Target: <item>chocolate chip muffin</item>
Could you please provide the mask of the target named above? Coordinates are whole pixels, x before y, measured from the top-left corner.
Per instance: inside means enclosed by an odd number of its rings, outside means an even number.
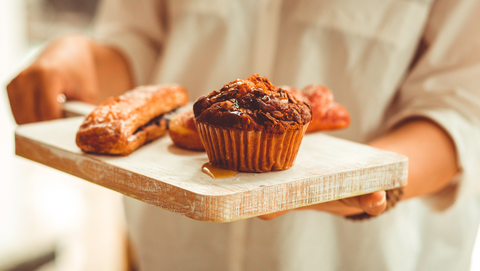
[[[255,74],[244,80],[236,80],[227,84],[218,91],[214,91],[205,96],[200,97],[194,104],[195,123],[210,161],[213,165],[234,170],[248,172],[263,172],[288,169],[292,166],[306,130],[311,120],[312,113],[309,105],[302,101],[297,100],[289,91],[273,86],[267,78]]]

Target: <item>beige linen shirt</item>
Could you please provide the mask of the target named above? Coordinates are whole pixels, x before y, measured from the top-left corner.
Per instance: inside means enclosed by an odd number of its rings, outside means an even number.
[[[291,212],[268,223],[255,218],[226,224],[217,224],[198,222],[128,198],[125,203],[131,238],[138,254],[140,270],[468,270],[480,214],[480,1],[476,0],[316,0],[104,0],[101,5],[96,24],[96,36],[103,42],[117,47],[125,53],[131,64],[137,84],[164,83],[177,83],[185,85],[194,100],[200,95],[222,87],[227,82],[256,73],[266,76],[276,85],[288,85],[300,88],[311,83],[321,83],[332,89],[336,100],[350,111],[353,121],[349,129],[332,133],[336,136],[364,143],[380,135],[396,124],[409,117],[420,116],[431,119],[447,131],[455,143],[461,169],[457,182],[435,195],[401,202],[396,208],[372,220],[356,223],[325,213],[310,211]]]

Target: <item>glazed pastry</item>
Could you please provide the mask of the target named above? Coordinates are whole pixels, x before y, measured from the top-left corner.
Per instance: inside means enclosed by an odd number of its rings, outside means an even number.
[[[204,147],[198,132],[197,131],[194,120],[194,115],[192,109],[179,114],[172,119],[169,124],[169,134],[174,144],[181,148],[198,151],[205,151]]]
[[[188,102],[188,95],[186,90],[182,86],[176,85],[159,85],[157,86],[142,86],[128,92],[118,97],[112,97],[92,111],[86,118],[77,133],[76,140],[77,146],[85,152],[118,155],[126,155],[132,152],[141,146],[163,135],[167,132],[167,120],[161,116],[184,105]]]
[[[303,95],[302,92],[295,88],[288,86],[281,86],[280,88],[285,90],[291,93],[298,101],[302,101],[308,103],[310,103],[309,102],[308,98]]]
[[[290,168],[293,164],[305,132],[311,119],[311,110],[308,104],[298,100],[289,92],[283,89],[275,87],[267,78],[255,74],[244,80],[236,80],[227,84],[218,91],[214,91],[198,99],[194,106],[195,123],[210,161],[215,166],[239,171],[252,172],[262,172],[278,170],[284,170]]]
[[[314,85],[310,85],[304,88],[301,92],[311,106],[313,113],[312,121],[308,127],[307,132],[336,130],[348,127],[350,123],[350,116],[346,108],[339,104],[334,102],[332,92],[327,88],[321,85],[315,84]]]
[[[332,92],[327,88],[318,84],[313,84],[306,87],[300,91],[295,88],[287,86],[280,87],[290,92],[298,100],[306,102],[310,104],[313,113],[312,120],[307,129],[306,133],[321,131],[328,131],[346,128],[350,123],[350,116],[346,108],[339,104],[334,102]]]

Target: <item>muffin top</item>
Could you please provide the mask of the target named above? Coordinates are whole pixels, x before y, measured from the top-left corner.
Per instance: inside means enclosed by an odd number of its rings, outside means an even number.
[[[255,74],[244,80],[238,79],[227,84],[218,91],[216,90],[206,95],[199,98],[195,103],[193,108],[196,122],[205,123],[218,127],[229,128],[233,128],[245,130],[264,130],[271,133],[282,133],[288,130],[297,130],[302,128],[311,121],[312,112],[308,103],[298,100],[288,91],[274,86],[267,78]]]

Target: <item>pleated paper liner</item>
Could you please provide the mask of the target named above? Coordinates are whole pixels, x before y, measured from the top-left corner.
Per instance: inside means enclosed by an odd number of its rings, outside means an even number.
[[[203,142],[209,159],[212,164],[216,166],[233,170],[247,172],[264,172],[282,170],[288,169],[293,165],[304,135],[308,125],[298,130],[289,130],[282,134],[274,134],[263,131],[249,131],[232,128],[219,128],[203,123],[196,123],[197,129]]]

